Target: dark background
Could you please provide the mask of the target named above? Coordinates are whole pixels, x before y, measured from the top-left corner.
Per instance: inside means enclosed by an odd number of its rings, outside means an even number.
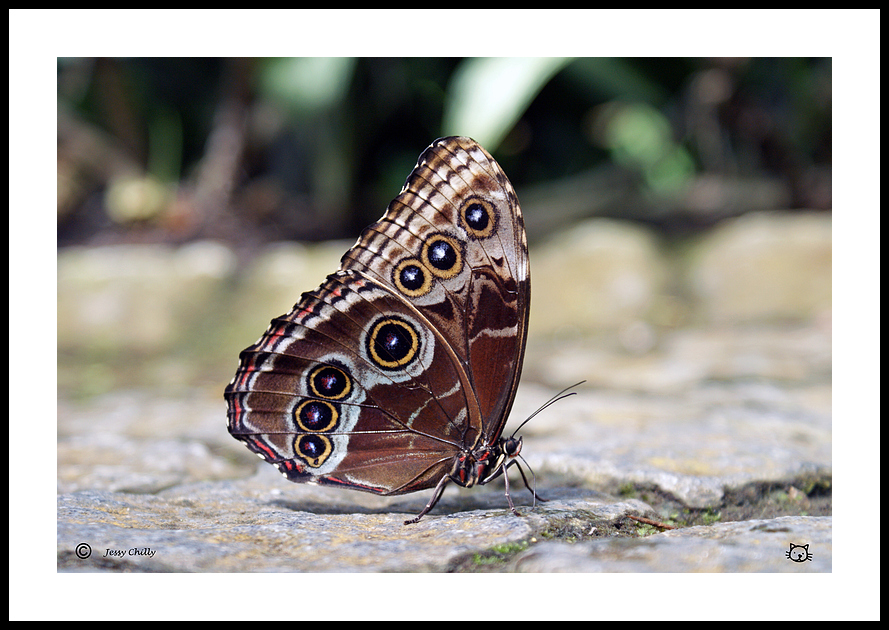
[[[695,233],[727,217],[760,210],[830,210],[832,206],[832,60],[828,58],[536,58],[494,60],[474,58],[59,58],[58,63],[58,246],[158,242],[181,243],[210,237],[247,250],[271,241],[351,238],[381,215],[425,147],[442,135],[471,135],[496,157],[518,191],[532,242],[564,224],[591,216],[609,216],[647,223],[665,236]]]

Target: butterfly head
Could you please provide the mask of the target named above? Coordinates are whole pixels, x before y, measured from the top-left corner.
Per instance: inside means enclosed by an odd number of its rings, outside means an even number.
[[[502,438],[500,441],[500,447],[503,453],[507,458],[511,459],[519,456],[522,448],[522,439],[521,435],[518,439],[512,436],[508,438]]]

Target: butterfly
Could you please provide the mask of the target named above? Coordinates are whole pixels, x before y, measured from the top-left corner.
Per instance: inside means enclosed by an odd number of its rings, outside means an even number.
[[[343,487],[383,495],[396,495],[435,488],[426,508],[404,524],[416,523],[435,506],[449,482],[465,487],[483,485],[503,475],[510,509],[518,515],[510,496],[507,469],[518,462],[523,439],[502,435],[520,380],[528,328],[530,289],[528,249],[522,214],[515,191],[498,163],[477,142],[465,137],[446,137],[434,141],[420,156],[399,195],[389,205],[382,219],[363,230],[356,244],[343,255],[340,268],[314,290],[304,293],[290,312],[273,320],[262,338],[241,352],[239,369],[226,389],[229,433],[292,481]],[[538,498],[519,465],[524,485]]]

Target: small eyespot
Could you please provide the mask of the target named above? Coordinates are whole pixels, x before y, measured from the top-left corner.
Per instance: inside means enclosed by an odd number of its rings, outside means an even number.
[[[460,245],[455,239],[441,234],[437,234],[429,239],[424,246],[422,255],[424,264],[438,277],[445,279],[453,278],[462,270],[463,260]]]
[[[319,432],[327,432],[335,429],[339,421],[339,413],[335,405],[328,402],[311,399],[307,399],[300,404],[294,412],[294,420],[296,425],[300,430],[314,433]]]
[[[352,384],[350,377],[342,370],[336,367],[326,365],[322,365],[312,371],[309,377],[309,386],[311,391],[317,396],[328,399],[337,400],[344,398],[351,392]]]
[[[331,441],[325,436],[317,434],[301,434],[296,437],[293,445],[294,453],[310,467],[316,468],[319,467],[329,458],[333,451],[333,447]]]
[[[426,294],[431,289],[432,281],[430,275],[421,262],[413,258],[409,258],[402,261],[394,268],[392,279],[395,286],[400,292],[409,297],[419,297]]]
[[[480,239],[486,238],[492,235],[496,227],[496,213],[491,203],[487,200],[476,196],[466,201],[461,208],[460,215],[464,228],[472,235]]]

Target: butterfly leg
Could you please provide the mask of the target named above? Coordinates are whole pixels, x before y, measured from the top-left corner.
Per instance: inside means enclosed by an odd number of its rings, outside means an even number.
[[[423,516],[427,514],[436,504],[442,496],[445,487],[450,479],[448,476],[444,476],[439,482],[436,487],[432,497],[423,510],[414,518],[404,521],[404,525],[413,524],[419,522]]]
[[[515,462],[516,466],[520,473],[526,488],[531,492],[534,499],[542,502],[546,502],[547,500],[536,493],[536,490],[529,485],[523,469],[519,463]],[[533,470],[532,473],[533,476]]]
[[[522,516],[516,509],[511,498],[509,490],[509,480],[507,470],[508,465],[504,464],[501,471],[503,475],[504,479],[505,487],[505,492],[508,503],[511,510],[515,516]],[[524,474],[522,474],[522,475],[524,479]]]

